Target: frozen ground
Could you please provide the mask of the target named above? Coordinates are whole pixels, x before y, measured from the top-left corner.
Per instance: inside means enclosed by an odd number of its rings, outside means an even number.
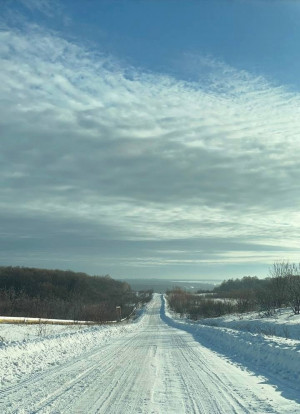
[[[169,315],[159,295],[155,296],[143,316],[134,324],[86,328],[48,333],[4,343],[0,349],[0,371],[1,375],[0,412],[7,413],[129,413],[208,413],[300,413],[299,365],[299,341],[281,339],[271,343],[263,336],[221,327],[204,326],[175,319]],[[273,363],[279,355],[280,364],[278,368]],[[250,354],[251,343],[255,347]],[[267,359],[268,354],[275,354]]]

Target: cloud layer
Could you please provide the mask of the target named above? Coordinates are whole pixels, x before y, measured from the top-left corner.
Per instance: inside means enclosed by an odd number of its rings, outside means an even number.
[[[299,226],[299,155],[300,97],[251,74],[239,71],[213,59],[200,57],[194,60],[199,76],[199,82],[188,83],[163,74],[149,74],[121,64],[114,58],[94,53],[53,33],[33,25],[21,30],[5,27],[0,33],[1,72],[0,79],[1,140],[0,145],[1,195],[0,206],[3,261],[28,262],[38,265],[44,260],[55,261],[54,266],[65,266],[100,273],[112,270],[119,276],[127,276],[145,268],[162,275],[174,265],[180,266],[179,274],[201,274],[203,264],[259,264],[263,266],[281,258],[297,260]]]

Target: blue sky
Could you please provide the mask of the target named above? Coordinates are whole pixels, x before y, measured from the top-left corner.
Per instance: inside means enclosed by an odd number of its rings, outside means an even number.
[[[6,0],[1,4],[0,37],[1,72],[0,77],[1,142],[0,259],[2,265],[18,265],[79,270],[94,274],[110,273],[113,277],[224,278],[252,275],[267,276],[270,265],[277,260],[299,261],[299,160],[300,94],[298,45],[300,40],[300,4],[295,1],[90,1]]]
[[[78,1],[63,1],[62,19],[56,19],[50,23],[56,30],[62,30],[66,36],[75,36],[79,41],[90,42],[89,46],[101,52],[110,53],[129,64],[151,71],[162,71],[186,79],[197,80],[197,67],[193,73],[179,63],[189,55],[199,54],[213,57],[237,68],[246,70],[269,77],[272,81],[299,86],[299,63],[297,57],[297,44],[300,40],[300,32],[298,23],[300,5],[293,1],[244,1],[235,0],[191,1],[187,3],[183,1],[94,1],[84,2]],[[67,14],[68,19],[64,19]]]
[[[189,1],[187,5],[185,1],[138,1],[90,0],[86,2],[79,0],[47,3],[43,1],[31,0],[18,2],[6,0],[8,7],[24,14],[28,20],[59,32],[66,38],[77,42],[97,52],[111,54],[121,61],[144,70],[169,73],[182,79],[197,80],[197,66],[189,70],[182,62],[192,55],[208,56],[223,61],[237,69],[250,71],[255,74],[268,77],[271,81],[285,84],[293,88],[299,88],[299,62],[296,44],[300,42],[299,16],[300,6],[297,1],[257,0],[250,1],[236,0]]]

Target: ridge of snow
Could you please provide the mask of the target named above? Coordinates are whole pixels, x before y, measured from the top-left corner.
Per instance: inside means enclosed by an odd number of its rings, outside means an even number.
[[[181,319],[169,310],[164,297],[163,309],[161,313],[161,318],[169,325],[190,333],[201,344],[223,355],[232,361],[242,364],[254,372],[266,376],[272,376],[278,379],[288,380],[297,391],[300,391],[300,341],[292,339],[284,339],[280,337],[269,337],[261,334],[242,331],[220,326],[209,326],[204,324]]]
[[[14,341],[0,342],[0,385],[5,386],[17,382],[21,377],[31,375],[53,366],[57,366],[77,357],[82,353],[97,347],[101,344],[105,345],[112,337],[116,337],[135,330],[143,323],[144,312],[141,310],[138,317],[133,323],[109,325],[91,326],[61,332],[48,334],[27,339]],[[33,328],[34,326],[26,325]],[[54,325],[49,326],[54,327]]]

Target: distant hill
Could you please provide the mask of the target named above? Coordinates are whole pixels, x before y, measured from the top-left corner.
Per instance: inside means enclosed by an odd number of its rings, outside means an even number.
[[[181,287],[183,289],[196,292],[196,291],[201,289],[206,290],[213,290],[215,284],[204,281],[197,280],[195,281],[174,280],[162,279],[133,279],[127,278],[129,279],[121,279],[121,280],[130,284],[131,288],[136,291],[144,290],[148,290],[152,289],[155,293],[164,293],[168,290],[170,290],[177,286]]]
[[[108,276],[90,276],[84,273],[78,273],[71,271],[53,270],[22,267],[0,267],[0,315],[5,316],[18,316],[90,320],[104,321],[116,319],[116,306],[121,306],[123,317],[131,312],[132,308],[137,301],[137,297],[132,291],[128,282],[115,280]]]

